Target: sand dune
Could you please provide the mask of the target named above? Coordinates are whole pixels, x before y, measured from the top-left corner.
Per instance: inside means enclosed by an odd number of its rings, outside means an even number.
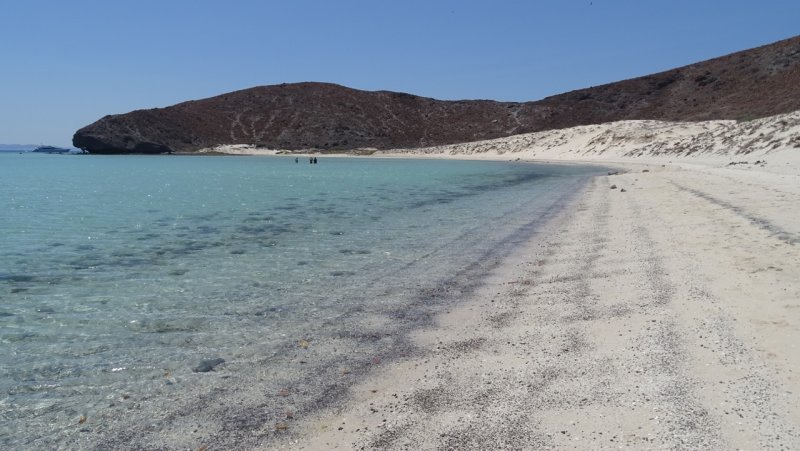
[[[800,152],[800,111],[744,122],[725,120],[697,122],[624,121],[598,125],[592,125],[518,135],[507,138],[418,149],[396,149],[387,153],[399,155],[457,156],[495,158],[502,157],[528,159],[563,160],[619,160],[636,157],[641,161],[654,161],[684,159],[713,162],[748,160],[753,161],[789,151]]]

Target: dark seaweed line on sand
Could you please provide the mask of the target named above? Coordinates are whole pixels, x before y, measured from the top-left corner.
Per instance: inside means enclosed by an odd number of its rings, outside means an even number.
[[[708,201],[713,204],[728,210],[738,216],[749,221],[774,237],[788,244],[793,245],[800,244],[800,236],[788,231],[766,219],[751,213],[740,207],[714,197],[709,194],[699,190],[685,187],[674,182],[671,183],[682,191],[688,192]]]

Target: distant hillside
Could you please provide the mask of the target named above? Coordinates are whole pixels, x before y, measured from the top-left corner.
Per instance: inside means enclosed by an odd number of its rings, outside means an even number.
[[[800,40],[800,36],[769,45],[651,75],[570,92],[531,102],[497,102],[489,100],[444,101],[387,91],[367,92],[332,84],[310,82],[257,87],[166,107],[108,116],[75,132],[73,145],[93,153],[138,153],[189,152],[222,144],[248,144],[275,149],[297,150],[302,149],[343,150],[362,148],[392,149],[421,147],[483,140],[525,133],[630,119],[656,119],[670,121],[693,121],[713,119],[750,119],[800,110]]]

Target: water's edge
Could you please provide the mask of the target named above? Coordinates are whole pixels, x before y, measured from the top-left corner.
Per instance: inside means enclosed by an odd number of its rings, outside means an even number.
[[[6,156],[0,168],[1,209],[0,262],[0,344],[6,352],[0,375],[2,418],[0,442],[4,448],[131,449],[261,446],[292,433],[275,425],[300,421],[342,404],[352,386],[375,369],[420,353],[409,336],[421,329],[435,327],[435,314],[467,300],[499,264],[543,233],[554,218],[571,208],[575,195],[604,168],[544,164],[355,159],[324,160],[318,165],[298,164],[286,157],[205,158]]]
[[[546,238],[549,226],[575,206],[574,202],[592,179],[587,177],[572,190],[563,193],[539,216],[520,226],[495,247],[482,253],[477,260],[433,285],[415,290],[412,303],[380,313],[390,319],[392,326],[379,329],[371,327],[370,321],[357,318],[363,311],[357,308],[334,320],[343,335],[354,341],[353,354],[336,356],[315,366],[307,361],[301,365],[308,365],[306,374],[298,379],[274,384],[268,393],[260,392],[264,387],[253,390],[247,378],[229,377],[225,388],[219,388],[200,394],[188,402],[182,403],[158,421],[160,426],[150,427],[140,421],[126,424],[92,444],[99,449],[110,449],[137,444],[132,448],[139,449],[168,445],[163,439],[177,433],[171,425],[190,423],[197,420],[197,412],[204,412],[219,419],[224,426],[214,434],[204,435],[197,443],[211,447],[270,447],[270,442],[287,443],[287,434],[303,434],[277,425],[290,425],[294,419],[308,417],[331,411],[346,402],[351,387],[361,382],[380,366],[412,357],[419,357],[423,351],[417,348],[409,337],[417,331],[436,326],[436,315],[469,300],[495,269],[502,265],[507,258],[532,241]],[[219,404],[230,398],[258,398],[262,401],[248,406],[230,406],[220,409]],[[303,359],[296,346],[289,346],[283,350],[294,359]],[[260,363],[268,365],[274,362],[266,361]]]

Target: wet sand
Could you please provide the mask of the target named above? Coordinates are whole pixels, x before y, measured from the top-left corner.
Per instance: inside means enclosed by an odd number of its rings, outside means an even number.
[[[625,162],[622,174],[598,177],[578,195],[573,207],[557,215],[537,236],[494,268],[477,289],[431,320],[431,326],[411,333],[415,353],[377,366],[348,388],[344,400],[307,418],[291,418],[275,425],[275,441],[264,442],[263,449],[497,449],[710,448],[719,449],[800,448],[800,232],[800,185],[796,171],[781,175],[738,166],[644,165]]]

